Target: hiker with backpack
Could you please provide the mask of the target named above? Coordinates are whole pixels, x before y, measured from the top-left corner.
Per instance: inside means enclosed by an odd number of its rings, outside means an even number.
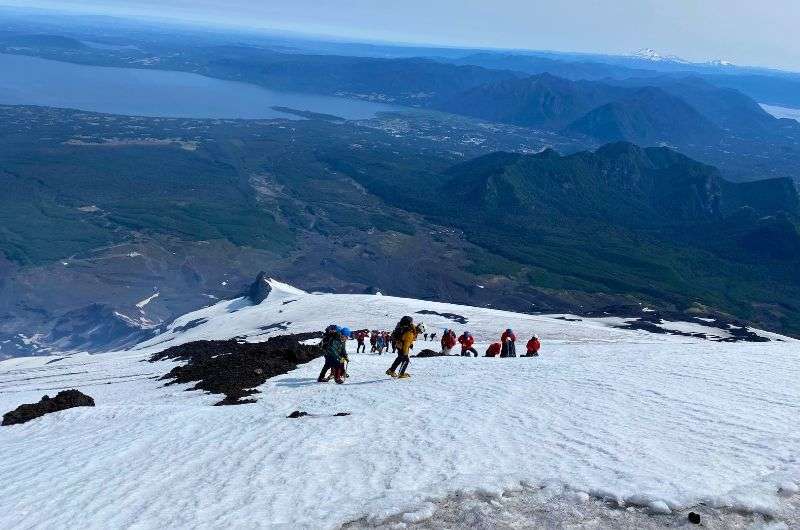
[[[457,342],[456,335],[454,331],[447,328],[444,332],[440,341],[443,355],[450,355],[450,353],[455,346]]]
[[[478,353],[473,346],[474,342],[474,338],[470,332],[466,331],[458,338],[458,341],[461,345],[461,356],[469,357],[471,352],[476,358],[478,355]]]
[[[332,376],[337,384],[343,384],[346,370],[345,365],[348,360],[346,349],[346,341],[350,334],[349,328],[341,328],[336,325],[330,325],[325,331],[320,345],[325,359],[325,363],[318,377],[318,382],[329,382]],[[331,372],[331,376],[326,375],[329,369]]]
[[[410,352],[418,335],[425,332],[425,327],[422,323],[415,325],[411,316],[404,316],[398,324],[392,334],[393,345],[397,347],[397,357],[390,367],[385,373],[394,378],[404,379],[411,376],[406,371],[410,361]],[[399,366],[399,373],[396,372]]]
[[[357,353],[365,353],[366,351],[365,341],[367,334],[367,330],[360,330],[355,333],[355,338],[357,341]]]
[[[385,340],[383,332],[375,332],[375,343],[373,347],[373,351],[380,355],[382,354],[385,346]]]
[[[515,347],[516,336],[511,328],[505,330],[501,337],[501,345],[502,345],[500,357],[517,357]]]
[[[527,357],[535,357],[539,355],[539,351],[541,347],[541,343],[538,335],[534,335],[528,342],[526,346],[527,353],[526,354]]]

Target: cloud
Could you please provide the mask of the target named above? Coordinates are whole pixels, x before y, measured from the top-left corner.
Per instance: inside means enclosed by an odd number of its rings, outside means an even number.
[[[696,60],[719,58],[742,64],[764,65],[800,69],[800,40],[794,37],[800,21],[800,3],[795,0],[776,0],[760,3],[747,0],[424,0],[272,0],[4,0],[21,6],[79,10],[106,14],[168,17],[186,21],[280,29],[364,39],[485,47],[520,48],[613,53],[623,53],[646,47]]]

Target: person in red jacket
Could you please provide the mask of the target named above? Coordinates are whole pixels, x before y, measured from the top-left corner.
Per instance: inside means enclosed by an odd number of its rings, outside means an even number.
[[[355,333],[355,337],[357,341],[357,353],[361,353],[363,350],[364,354],[366,350],[365,344],[365,340],[367,336],[367,330],[360,330]]]
[[[502,347],[500,357],[516,357],[516,353],[515,346],[516,336],[511,328],[505,330],[501,337],[501,341]]]
[[[449,355],[451,350],[454,348],[457,342],[455,331],[447,329],[443,334],[441,341],[442,353],[445,355]]]
[[[526,346],[527,352],[526,356],[531,357],[538,356],[541,345],[538,335],[534,335],[528,342]]]
[[[500,354],[502,346],[501,343],[497,342],[490,345],[485,354],[486,357],[496,357]]]
[[[473,348],[474,338],[469,331],[465,331],[458,339],[458,341],[461,345],[461,355],[464,356],[469,357],[472,352],[476,358],[478,355],[477,351]]]

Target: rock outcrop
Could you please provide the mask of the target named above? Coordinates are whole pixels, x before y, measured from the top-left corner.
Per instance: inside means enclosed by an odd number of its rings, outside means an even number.
[[[95,403],[93,399],[77,390],[73,389],[59,392],[53,399],[46,395],[37,403],[33,404],[23,404],[16,409],[3,415],[2,425],[6,426],[25,423],[32,420],[47,414],[75,407],[94,407]]]
[[[321,352],[319,346],[302,344],[307,340],[321,337],[322,333],[305,333],[301,334],[278,336],[261,343],[243,343],[235,340],[221,341],[197,341],[170,348],[151,357],[151,362],[169,359],[187,361],[184,365],[175,367],[161,379],[172,380],[166,384],[197,382],[191,390],[202,390],[216,394],[224,394],[226,397],[215,405],[235,405],[255,402],[255,399],[243,399],[259,392],[257,388],[269,378],[286,373],[320,356]]]
[[[248,289],[247,296],[254,305],[261,304],[267,297],[271,291],[271,287],[269,283],[269,278],[266,273],[263,271],[258,274],[256,279]]]

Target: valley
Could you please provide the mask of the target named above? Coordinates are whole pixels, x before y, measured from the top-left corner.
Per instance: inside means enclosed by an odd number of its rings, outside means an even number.
[[[78,349],[98,350],[130,345],[186,311],[239,294],[262,269],[313,290],[345,292],[380,292],[535,312],[556,311],[589,312],[644,303],[671,310],[724,314],[789,334],[798,329],[796,235],[791,222],[797,214],[796,192],[782,180],[730,186],[711,168],[658,149],[646,155],[636,147],[603,148],[596,159],[581,153],[562,158],[555,152],[578,153],[583,146],[560,136],[427,111],[383,113],[372,119],[340,122],[317,118],[296,120],[205,120],[116,116],[40,107],[2,106],[3,175],[14,184],[4,196],[0,248],[5,255],[2,285],[2,355]],[[597,179],[593,167],[599,163],[645,172],[654,187],[632,202],[628,183],[610,184]],[[706,175],[683,191],[660,179],[683,179],[683,174]],[[715,184],[709,195],[690,196],[705,187],[704,178]],[[788,221],[758,219],[785,211]],[[732,274],[738,279],[734,289],[726,279]],[[646,169],[660,158],[661,170]],[[155,292],[160,296],[140,308]],[[492,155],[499,150],[518,154]]]

